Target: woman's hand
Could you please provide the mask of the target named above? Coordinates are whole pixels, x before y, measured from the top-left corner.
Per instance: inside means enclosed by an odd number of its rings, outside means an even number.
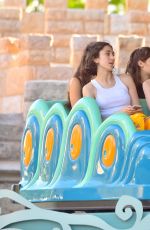
[[[129,105],[129,106],[123,108],[121,111],[129,115],[132,115],[136,113],[140,113],[143,112],[141,107],[139,106],[132,105],[134,106]]]

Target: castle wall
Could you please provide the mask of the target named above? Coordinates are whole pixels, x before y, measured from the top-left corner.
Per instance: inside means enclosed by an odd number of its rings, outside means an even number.
[[[72,76],[79,63],[84,47],[91,41],[98,40],[105,40],[109,42],[113,45],[116,55],[116,65],[117,69],[124,71],[128,58],[134,48],[145,45],[149,46],[150,42],[150,12],[148,12],[148,0],[141,1],[139,0],[126,0],[126,11],[125,15],[107,14],[108,0],[85,0],[85,9],[67,9],[67,0],[45,0],[44,7],[44,12],[40,12],[28,13],[25,11],[26,7],[26,0],[4,0],[0,12],[0,100],[0,113],[6,113],[23,112],[24,108],[24,88],[27,81],[34,80],[69,80]]]

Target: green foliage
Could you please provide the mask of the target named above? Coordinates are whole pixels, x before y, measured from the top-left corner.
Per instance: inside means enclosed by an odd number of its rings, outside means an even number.
[[[33,0],[27,0],[27,6],[31,4]]]
[[[27,6],[32,4],[33,0],[27,0]],[[42,5],[44,4],[44,0],[38,0],[39,4],[43,4]]]
[[[44,0],[39,0],[39,2],[40,4],[44,4]]]
[[[125,5],[125,0],[108,0],[109,4],[109,8],[108,6],[109,10],[108,9],[109,13],[119,13],[124,11]],[[82,0],[68,0],[68,8],[84,8],[85,3],[84,2],[86,1]],[[27,0],[27,6],[31,6],[32,7],[34,0]],[[44,0],[38,0],[38,4],[41,5],[45,4],[44,3]],[[58,0],[53,0],[56,1]]]
[[[44,12],[44,0],[27,0],[27,5],[26,12],[30,13],[33,12]]]
[[[68,0],[68,8],[84,8],[84,1],[82,0]]]
[[[122,5],[125,4],[125,0],[109,0],[109,4],[117,5],[121,5],[120,4]]]
[[[109,12],[112,13],[120,13],[121,10],[122,12],[125,7],[125,0],[108,0],[110,6],[112,6],[112,11]],[[84,8],[84,0],[68,0],[68,7],[71,8]]]
[[[111,11],[110,9],[110,13],[117,13],[118,14],[124,12],[125,8],[125,0],[109,0],[109,7],[111,10],[111,6],[112,6],[112,10]]]

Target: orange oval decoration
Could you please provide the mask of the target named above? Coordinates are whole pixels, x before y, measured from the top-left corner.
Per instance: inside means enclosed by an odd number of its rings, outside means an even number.
[[[45,157],[48,162],[51,158],[51,156],[53,151],[54,141],[54,130],[51,128],[47,133],[46,137],[45,146],[45,153],[46,153]]]
[[[81,151],[82,143],[82,131],[81,127],[77,124],[78,125],[75,125],[72,131],[70,143],[70,148],[71,150],[70,154],[73,160],[76,160],[79,156]]]
[[[24,164],[25,166],[29,166],[30,162],[31,162],[32,154],[32,134],[30,130],[28,130],[25,135],[23,148],[24,152]]]
[[[145,121],[145,125],[144,129],[146,130],[150,130],[150,117],[145,118],[145,119],[144,123]]]
[[[102,151],[102,162],[104,166],[108,167],[112,166],[112,165],[114,162],[116,154],[116,144],[115,139],[112,135],[108,135],[105,140]]]

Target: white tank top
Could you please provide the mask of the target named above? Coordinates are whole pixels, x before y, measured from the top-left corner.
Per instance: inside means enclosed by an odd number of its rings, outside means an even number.
[[[131,104],[131,100],[130,96],[128,92],[128,89],[124,83],[116,76],[114,76],[115,80],[115,84],[113,87],[109,88],[105,88],[100,85],[95,79],[91,80],[92,85],[96,88],[96,101],[98,105],[100,108],[102,119],[105,119],[114,113],[120,111],[122,108]]]

